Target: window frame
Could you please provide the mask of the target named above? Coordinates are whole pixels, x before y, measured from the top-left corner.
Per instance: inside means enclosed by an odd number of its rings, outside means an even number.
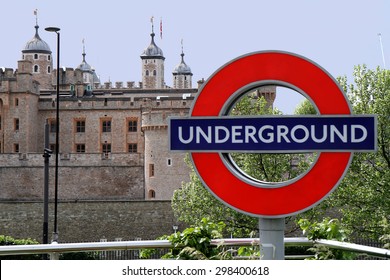
[[[101,124],[102,132],[105,133],[111,133],[112,131],[112,120],[110,119],[103,119],[101,123],[103,124]]]
[[[84,143],[79,143],[75,144],[75,149],[76,153],[84,153],[86,152],[86,148]]]
[[[131,133],[139,131],[138,130],[138,119],[128,119],[127,124],[128,128],[127,131]]]
[[[86,129],[86,120],[84,119],[75,119],[75,132],[78,133],[85,133]]]
[[[153,163],[150,163],[149,166],[149,177],[154,177],[155,175],[155,167]]]
[[[137,153],[138,151],[138,147],[137,143],[128,143],[128,152],[131,153]]]

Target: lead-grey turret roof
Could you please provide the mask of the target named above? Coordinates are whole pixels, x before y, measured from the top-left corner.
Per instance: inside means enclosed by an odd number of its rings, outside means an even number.
[[[141,58],[145,59],[148,58],[160,58],[165,59],[163,55],[163,51],[155,44],[154,37],[155,35],[153,31],[151,34],[151,42],[149,46],[145,49],[141,55]]]
[[[182,51],[181,56],[181,61],[174,69],[172,73],[175,74],[190,74],[192,75],[191,69],[184,61],[184,54]]]
[[[40,37],[38,31],[39,27],[37,24],[35,27],[36,31],[35,35],[32,39],[27,42],[23,50],[22,49],[22,53],[45,53],[50,54],[52,53],[50,48],[48,44],[43,40]]]

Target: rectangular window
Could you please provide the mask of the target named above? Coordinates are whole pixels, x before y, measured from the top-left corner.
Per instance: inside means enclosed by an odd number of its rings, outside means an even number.
[[[128,123],[128,132],[137,132],[137,120],[129,120]]]
[[[105,120],[103,121],[102,122],[102,132],[111,132],[111,120]]]
[[[106,154],[111,153],[111,144],[109,143],[104,143],[102,146],[102,152]]]
[[[154,177],[155,173],[154,166],[154,164],[149,164],[149,177]]]
[[[14,151],[15,153],[19,153],[19,144],[14,144]]]
[[[50,133],[55,133],[57,128],[56,125],[56,120],[52,119],[53,120],[49,120],[49,129]]]
[[[76,152],[79,153],[85,153],[85,144],[76,144]]]
[[[85,120],[77,120],[76,123],[76,132],[79,133],[85,133]]]
[[[14,120],[14,130],[17,131],[19,130],[19,120],[20,119],[16,118]]]
[[[167,164],[168,166],[172,166],[172,159],[170,158],[167,159]]]
[[[137,153],[137,143],[132,143],[128,144],[128,152],[131,153]]]

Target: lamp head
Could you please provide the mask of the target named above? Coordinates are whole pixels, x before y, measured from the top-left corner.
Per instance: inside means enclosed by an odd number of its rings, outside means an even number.
[[[60,28],[56,27],[48,27],[44,29],[49,32],[55,32],[56,33],[60,31]]]

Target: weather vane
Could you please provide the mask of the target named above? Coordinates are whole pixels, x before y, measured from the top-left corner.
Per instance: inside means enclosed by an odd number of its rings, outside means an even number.
[[[34,14],[36,18],[36,25],[38,25],[38,9],[35,9],[34,12]]]

